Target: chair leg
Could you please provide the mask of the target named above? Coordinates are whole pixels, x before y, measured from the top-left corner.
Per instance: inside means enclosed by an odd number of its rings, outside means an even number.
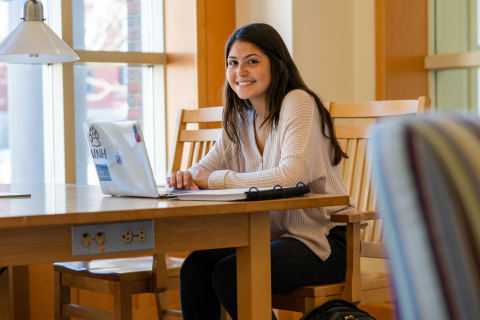
[[[183,318],[180,310],[173,310],[171,306],[170,297],[169,293],[167,292],[157,292],[159,293],[155,293],[156,304],[157,308],[158,318],[160,320],[172,320],[176,319]]]
[[[127,281],[125,282],[114,282],[114,320],[132,320],[132,281]]]
[[[55,270],[54,275],[54,308],[55,320],[70,320],[71,318],[62,315],[62,304],[69,304],[71,301],[70,291],[70,287],[64,286],[61,283],[61,273]]]
[[[11,319],[10,311],[11,313],[10,302],[10,295],[9,276],[8,267],[0,267],[0,281],[0,319],[4,319],[9,320]]]
[[[168,292],[158,292],[160,293],[155,293],[156,304],[157,308],[158,319],[160,320],[164,320],[165,316],[164,318],[163,310],[168,309],[170,309],[170,301]]]

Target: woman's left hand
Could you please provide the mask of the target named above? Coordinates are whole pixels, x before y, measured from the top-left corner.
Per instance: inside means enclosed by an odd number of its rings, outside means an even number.
[[[200,188],[203,189],[208,189],[208,181],[209,177],[212,173],[212,172],[206,169],[199,169],[194,179],[195,184]]]

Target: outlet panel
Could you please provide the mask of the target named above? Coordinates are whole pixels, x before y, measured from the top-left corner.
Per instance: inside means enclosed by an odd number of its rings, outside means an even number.
[[[122,252],[146,250],[150,250],[154,249],[154,223],[152,219],[147,221],[140,221],[121,223],[76,226],[72,226],[72,257],[118,252]]]

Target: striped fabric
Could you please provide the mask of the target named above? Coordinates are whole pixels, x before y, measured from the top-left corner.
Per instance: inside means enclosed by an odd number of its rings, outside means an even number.
[[[388,252],[390,257],[402,319],[476,319],[480,317],[480,121],[464,118],[426,118],[417,120],[390,121],[374,128],[372,154],[381,212],[384,222]]]

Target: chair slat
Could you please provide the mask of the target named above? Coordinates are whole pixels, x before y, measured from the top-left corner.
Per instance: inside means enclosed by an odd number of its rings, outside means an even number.
[[[370,126],[348,125],[338,125],[336,126],[335,127],[335,134],[338,140],[339,139],[359,139],[370,138],[371,136],[369,132]]]
[[[213,147],[215,143],[215,141],[210,141],[209,144],[208,151],[210,151]]]
[[[379,237],[378,241],[381,242],[385,242],[384,235],[383,220],[379,220],[379,222],[381,225],[379,228]]]
[[[179,140],[182,142],[189,142],[212,141],[216,141],[221,134],[223,129],[201,129],[199,130],[183,130],[180,132],[180,136]]]
[[[370,210],[378,210],[377,195],[377,190],[372,181],[372,198],[371,202],[372,209]]]
[[[373,118],[389,116],[394,116],[412,114],[416,114],[419,102],[418,100],[404,100],[400,101],[374,101],[366,103],[364,102],[358,103],[330,104],[330,114],[332,118]]]
[[[195,147],[195,142],[191,142],[190,145],[189,151],[188,155],[187,168],[190,168],[193,164],[194,151]]]
[[[209,142],[205,141],[202,143],[201,154],[201,158],[202,158],[206,155],[207,151],[207,147],[208,143]]]
[[[200,153],[202,142],[196,142],[195,144],[194,159],[194,163],[193,161],[192,166],[197,163],[199,162],[200,158]]]
[[[345,181],[346,178],[345,175],[345,170],[347,159],[343,158],[342,159],[341,164],[341,168],[342,178],[345,183],[346,179]],[[348,147],[349,143],[348,139],[343,139],[343,141],[341,147],[343,151],[344,152],[348,154]]]
[[[366,140],[365,142],[366,154],[366,161],[365,182],[362,200],[361,208],[358,210],[363,211],[369,210],[369,202],[371,190],[371,181],[372,177],[371,175],[372,163],[372,159],[369,152],[370,148],[370,141]]]
[[[210,108],[205,108],[190,110],[185,110],[183,117],[182,122],[187,123],[208,123],[221,122],[222,120],[223,107],[208,107]]]
[[[373,225],[371,227],[370,241],[373,242],[375,241],[375,236],[377,229],[376,231],[377,227],[377,220],[373,220]]]
[[[357,176],[358,176],[355,186],[354,191],[354,200],[357,202],[357,206],[361,205],[360,204],[362,188],[364,183],[365,166],[365,160],[366,146],[367,145],[363,144],[359,147],[358,162],[358,168],[359,172]]]
[[[356,165],[355,167],[357,157],[358,141],[359,140],[353,139],[352,141],[351,154],[350,156],[351,158],[349,162],[349,166],[347,174],[347,180],[346,185],[350,196],[353,196],[353,183],[355,175],[355,173]]]

